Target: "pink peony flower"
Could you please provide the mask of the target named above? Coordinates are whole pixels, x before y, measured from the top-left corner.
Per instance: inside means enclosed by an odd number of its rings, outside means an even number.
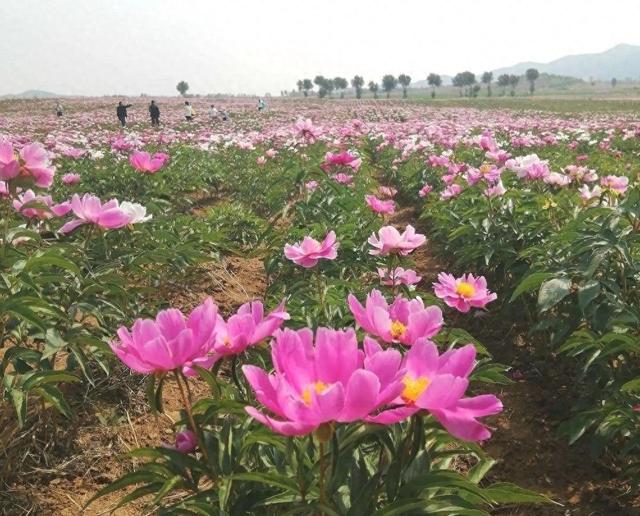
[[[263,305],[260,301],[254,301],[242,305],[226,322],[219,314],[216,325],[216,334],[213,348],[219,358],[225,356],[239,354],[251,346],[257,344],[273,334],[289,318],[289,314],[284,310],[284,301],[265,317]]]
[[[260,156],[256,159],[256,163],[260,166],[262,166],[266,163],[267,159],[265,156]]]
[[[436,306],[425,307],[420,298],[409,300],[399,295],[390,306],[379,290],[372,290],[367,296],[364,308],[353,294],[348,295],[348,305],[356,321],[366,332],[379,337],[386,343],[400,343],[411,346],[419,338],[428,338],[437,334],[442,327],[443,323],[442,311]]]
[[[384,186],[380,186],[378,189],[380,196],[389,198],[393,198],[397,193],[397,189],[396,189],[392,187]]]
[[[391,214],[395,213],[395,202],[392,200],[382,200],[373,195],[366,195],[365,200],[367,204],[375,213],[382,214]]]
[[[454,184],[449,185],[451,186],[446,187],[440,195],[441,200],[448,200],[458,196],[462,193],[463,189],[462,185]]]
[[[144,173],[153,174],[162,168],[168,159],[168,155],[163,153],[159,153],[152,155],[150,153],[143,151],[134,151],[129,157],[130,164],[138,171]]]
[[[625,193],[628,187],[629,179],[625,176],[621,176],[609,175],[602,178],[600,182],[601,186],[617,194],[621,195]]]
[[[471,274],[464,275],[457,279],[453,275],[441,272],[438,276],[438,282],[434,283],[434,291],[437,297],[444,300],[447,305],[461,312],[465,313],[469,311],[471,307],[480,308],[484,308],[488,303],[497,299],[497,295],[487,290],[486,280],[483,276],[475,277]]]
[[[325,155],[325,160],[322,168],[326,170],[331,167],[348,167],[355,172],[361,167],[362,160],[348,151],[335,154],[328,151]]]
[[[405,269],[401,267],[397,267],[390,272],[387,268],[378,268],[378,274],[382,284],[387,286],[410,285],[414,285],[420,282],[422,278],[414,271],[410,269]]]
[[[363,420],[400,395],[403,389],[399,367],[401,356],[397,350],[379,350],[366,358],[359,348],[354,329],[343,331],[319,328],[314,339],[313,332],[307,328],[296,331],[290,330],[278,331],[272,346],[272,358],[275,371],[272,375],[257,367],[250,365],[243,366],[243,371],[258,400],[273,416],[268,415],[250,406],[244,408],[250,416],[277,433],[290,436],[309,434],[323,424],[334,422],[345,423]]]
[[[14,199],[12,204],[15,210],[25,217],[30,218],[49,219],[55,216],[62,216],[72,210],[69,201],[54,205],[51,196],[37,195],[31,190],[28,190]]]
[[[176,433],[175,438],[175,446],[168,446],[166,447],[185,454],[195,451],[198,445],[196,436],[194,432],[190,430],[186,429]]]
[[[33,178],[35,186],[43,188],[49,188],[52,184],[55,171],[54,167],[50,164],[50,158],[49,154],[41,144],[37,143],[33,143],[23,147],[20,152],[20,156],[23,161],[23,169],[27,174]]]
[[[433,187],[431,185],[427,184],[425,184],[419,191],[419,196],[424,198],[425,197],[433,190]]]
[[[0,141],[0,180],[7,181],[14,179],[20,174],[20,163],[17,155],[14,151],[13,146],[9,141]]]
[[[316,190],[318,186],[318,185],[317,181],[313,180],[311,180],[305,183],[305,188],[308,192],[312,192]]]
[[[152,374],[182,369],[185,374],[193,376],[195,366],[209,368],[215,360],[213,349],[216,327],[218,308],[209,297],[204,303],[195,308],[187,318],[178,309],[168,309],[159,312],[155,319],[136,319],[130,331],[122,325],[117,332],[119,339],[111,342],[110,347],[119,359],[132,370],[144,374]]]
[[[418,247],[422,245],[427,241],[424,235],[416,233],[413,226],[408,225],[402,235],[394,226],[384,226],[378,232],[378,236],[374,233],[369,237],[368,243],[374,248],[370,250],[370,255],[379,255],[384,256],[390,254],[398,254],[404,256],[409,254]]]
[[[309,143],[313,143],[319,138],[322,133],[321,128],[314,126],[310,118],[305,120],[300,120],[294,124],[294,132],[296,135],[301,137]]]
[[[293,245],[285,244],[284,253],[286,258],[305,268],[310,268],[315,266],[320,259],[325,259],[332,260],[336,258],[339,245],[336,240],[336,235],[334,231],[330,231],[321,243],[311,237],[307,236],[300,242]]]
[[[71,232],[80,226],[86,224],[93,224],[103,229],[115,229],[123,227],[132,222],[131,215],[121,209],[117,200],[113,199],[103,204],[100,199],[92,195],[86,194],[81,198],[76,193],[71,200],[71,208],[74,214],[77,218],[66,223],[58,232],[66,234]]]
[[[506,193],[506,188],[503,186],[502,181],[498,181],[498,182],[487,187],[483,192],[486,197],[491,198],[496,197],[500,197]]]
[[[591,191],[587,185],[583,185],[582,187],[578,189],[579,194],[581,199],[586,203],[590,202],[591,200],[599,198],[602,194],[602,189],[596,184]]]
[[[81,177],[79,174],[73,173],[66,173],[62,178],[62,182],[66,185],[73,185],[77,184],[81,181]]]
[[[475,365],[476,351],[472,343],[457,349],[453,349],[439,355],[436,345],[426,339],[420,339],[407,352],[401,365],[403,389],[400,395],[393,402],[397,407],[366,418],[367,422],[383,424],[394,424],[425,409],[436,418],[452,436],[467,441],[481,441],[489,438],[491,433],[487,427],[477,421],[477,418],[496,414],[502,411],[503,406],[498,398],[490,394],[481,395],[468,398],[463,397],[469,384],[468,378]],[[365,341],[365,357],[376,356],[382,351],[380,345],[371,338]]]

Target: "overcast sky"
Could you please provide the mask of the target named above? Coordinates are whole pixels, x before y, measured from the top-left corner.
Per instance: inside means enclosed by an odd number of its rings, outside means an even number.
[[[450,75],[468,68],[476,73],[529,60],[545,62],[569,54],[603,51],[619,43],[640,44],[640,0],[385,0],[232,0],[0,0],[0,95],[36,88],[62,94],[176,94],[175,85],[180,80],[189,81],[192,93],[273,93],[295,88],[296,79],[322,74],[330,77],[359,75],[379,81],[383,73],[408,73],[414,81],[424,79],[430,71]]]

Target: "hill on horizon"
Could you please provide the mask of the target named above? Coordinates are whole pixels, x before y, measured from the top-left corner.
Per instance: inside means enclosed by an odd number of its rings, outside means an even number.
[[[43,99],[64,97],[65,96],[46,91],[40,90],[28,90],[21,93],[15,94],[8,94],[0,96],[0,99]]]
[[[523,75],[528,68],[536,68],[541,73],[579,78],[585,80],[595,80],[608,81],[615,77],[619,80],[640,79],[640,46],[624,44],[620,44],[612,48],[600,53],[582,54],[565,56],[548,63],[530,62],[522,62],[511,66],[493,70],[494,78],[502,74],[508,74]]]

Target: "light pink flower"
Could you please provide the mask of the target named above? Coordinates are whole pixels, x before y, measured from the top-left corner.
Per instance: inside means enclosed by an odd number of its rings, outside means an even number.
[[[628,187],[629,178],[625,176],[608,175],[609,176],[602,177],[600,183],[602,187],[621,195],[625,193]]]
[[[330,231],[321,243],[310,236],[306,236],[302,241],[292,245],[288,244],[285,245],[284,252],[286,258],[305,268],[310,268],[315,266],[320,259],[325,259],[332,260],[336,258],[339,244],[336,240],[336,235],[334,231]]]
[[[81,181],[81,177],[79,174],[73,173],[66,173],[62,178],[62,182],[66,185],[73,185],[77,184]]]
[[[315,127],[310,119],[296,121],[294,125],[294,131],[297,135],[301,137],[309,143],[313,143],[319,138],[322,133],[321,127]]]
[[[377,270],[382,284],[389,286],[408,285],[406,286],[414,285],[420,282],[422,278],[414,271],[410,269],[405,269],[401,267],[397,267],[390,272],[387,268],[378,268]]]
[[[13,145],[7,141],[0,141],[0,180],[7,181],[14,179],[20,174],[20,163],[17,155],[14,151]]]
[[[424,235],[416,233],[413,226],[408,225],[402,234],[394,226],[384,226],[378,232],[378,236],[374,233],[369,237],[368,243],[374,248],[370,250],[370,254],[384,256],[390,254],[398,254],[404,256],[409,254],[418,247],[422,245],[427,241]]]
[[[486,197],[491,198],[496,197],[500,197],[506,193],[506,189],[503,184],[502,181],[498,181],[498,182],[487,187],[483,192]]]
[[[48,188],[52,185],[55,172],[54,168],[51,164],[49,154],[41,144],[37,143],[33,143],[23,147],[20,152],[20,156],[23,161],[23,169],[33,178],[35,186],[43,188]]]
[[[71,210],[71,206],[68,201],[58,204],[53,203],[51,196],[38,195],[29,189],[13,200],[13,208],[22,215],[28,218],[50,219],[54,216],[63,216]]]
[[[489,303],[497,299],[497,295],[487,290],[487,285],[486,280],[483,276],[475,277],[471,274],[464,275],[457,279],[453,275],[441,272],[438,276],[438,282],[434,283],[434,291],[437,297],[444,300],[447,305],[461,312],[465,313],[469,311],[471,307],[479,308],[483,308]]]
[[[440,197],[443,200],[448,200],[458,196],[462,193],[463,189],[462,185],[456,184],[452,184],[447,187],[441,192]]]
[[[419,338],[429,338],[437,334],[443,326],[442,312],[438,306],[425,307],[421,298],[409,300],[399,295],[390,306],[380,291],[374,289],[368,294],[364,308],[353,294],[348,295],[348,305],[356,321],[366,332],[379,337],[386,343],[400,343],[411,346]]]
[[[93,224],[103,229],[115,229],[124,227],[131,222],[131,215],[120,208],[118,200],[113,199],[103,204],[100,199],[90,194],[85,194],[81,199],[76,193],[71,200],[71,208],[74,214],[77,218],[65,224],[58,232],[66,234],[85,224]]]
[[[578,189],[579,194],[581,199],[586,203],[590,202],[591,200],[599,198],[602,194],[602,189],[596,184],[591,191],[587,185],[583,185],[582,187]]]
[[[256,159],[256,163],[260,166],[262,166],[266,163],[267,159],[265,156],[260,156]]]

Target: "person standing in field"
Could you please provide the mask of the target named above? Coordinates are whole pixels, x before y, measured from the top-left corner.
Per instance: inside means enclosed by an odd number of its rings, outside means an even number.
[[[257,107],[258,111],[262,111],[266,108],[266,104],[264,100],[261,97],[258,101],[258,105]]]
[[[149,106],[149,111],[151,119],[151,125],[154,126],[159,126],[160,111],[158,106],[153,99],[151,102]]]
[[[62,105],[59,100],[56,101],[55,112],[57,116],[58,117],[62,117],[64,113],[64,110]]]
[[[210,122],[218,118],[218,111],[213,104],[211,104],[207,112]]]
[[[118,104],[116,111],[117,115],[122,127],[126,126],[127,113],[127,109],[133,106],[130,104],[124,105],[122,101],[121,100]]]
[[[186,121],[192,121],[194,116],[195,112],[189,101],[185,101],[184,112],[185,117]]]

